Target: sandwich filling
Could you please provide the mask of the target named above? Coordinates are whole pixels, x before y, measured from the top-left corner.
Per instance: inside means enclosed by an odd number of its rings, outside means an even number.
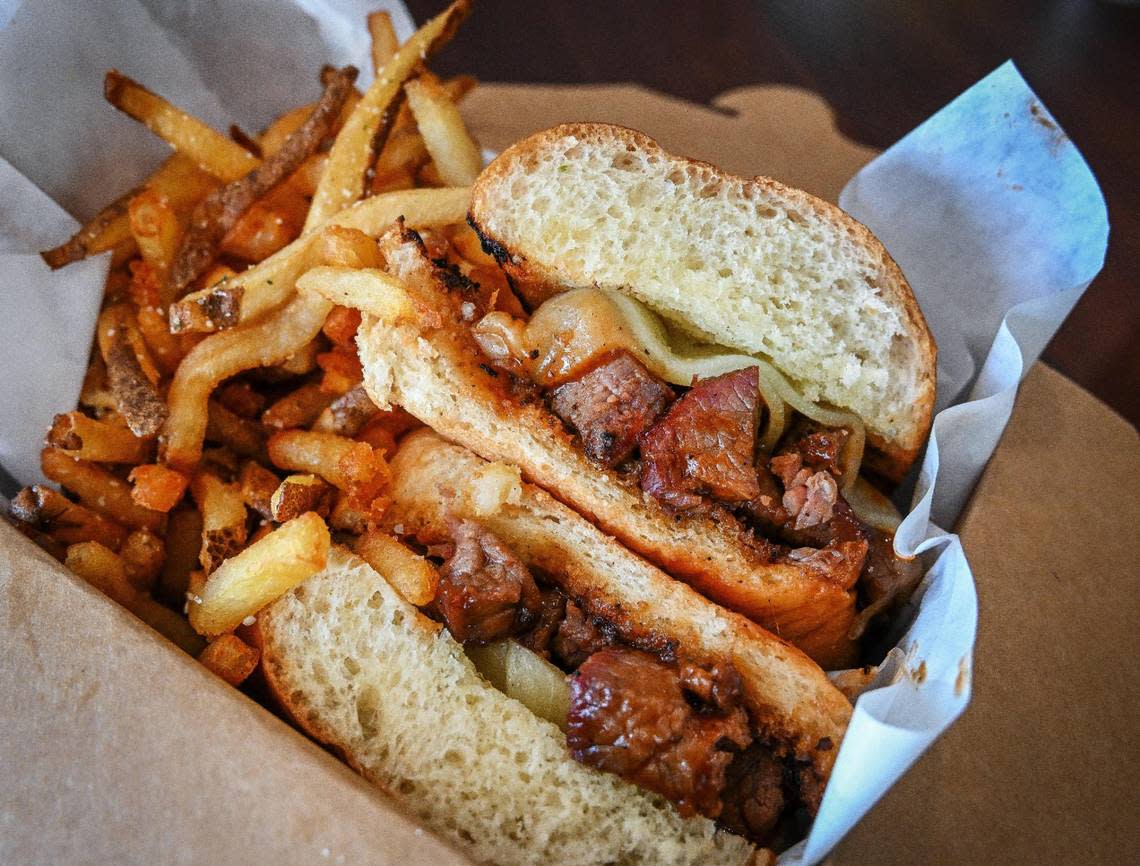
[[[588,612],[588,604],[568,596],[550,576],[531,571],[502,540],[480,524],[467,518],[449,521],[450,542],[429,546],[428,555],[442,561],[437,594],[424,611],[443,623],[491,681],[564,729],[570,756],[585,765],[620,776],[671,801],[683,816],[702,815],[753,841],[771,844],[780,822],[804,796],[795,760],[782,760],[756,735],[744,705],[740,675],[729,661],[702,666],[687,660],[673,641],[653,633],[634,634]],[[533,655],[521,663],[527,666],[528,691],[518,693],[503,674],[504,656]]]

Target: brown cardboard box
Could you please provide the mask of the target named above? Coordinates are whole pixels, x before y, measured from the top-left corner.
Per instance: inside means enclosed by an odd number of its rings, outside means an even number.
[[[974,701],[966,715],[868,816],[832,857],[836,864],[996,862],[1122,864],[1140,850],[1139,752],[1134,742],[1140,679],[1132,657],[1140,602],[1140,568],[1127,546],[1140,519],[1140,442],[1134,429],[1085,392],[1040,364],[1026,380],[1014,416],[959,528],[979,585],[981,618],[974,670]],[[0,863],[437,863],[464,862],[332,757],[237,691],[230,689],[5,527],[0,525],[0,731]],[[497,149],[535,129],[568,119],[609,120],[644,129],[675,151],[710,159],[742,174],[769,174],[833,200],[853,172],[875,154],[836,135],[826,105],[793,88],[747,88],[724,95],[711,110],[628,87],[562,88],[483,85],[469,98],[464,110],[484,145]]]

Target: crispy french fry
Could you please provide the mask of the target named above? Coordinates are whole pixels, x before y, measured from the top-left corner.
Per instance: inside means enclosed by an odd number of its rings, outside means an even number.
[[[327,161],[327,154],[321,153],[316,153],[307,158],[288,180],[288,184],[296,191],[307,199],[311,199],[320,183]]]
[[[117,412],[115,401],[110,389],[106,367],[100,354],[96,351],[92,356],[82,385],[78,402],[81,407],[91,410],[101,416],[109,412]]]
[[[354,437],[359,441],[366,442],[375,450],[379,451],[387,457],[394,454],[396,449],[396,440],[390,429],[382,423],[367,423]],[[319,422],[313,429],[318,429],[320,426]],[[345,433],[341,435],[349,435]]]
[[[126,573],[131,585],[141,592],[150,593],[166,559],[165,546],[161,537],[147,529],[137,529],[128,536],[119,553],[126,569]]]
[[[377,74],[375,80],[344,124],[331,149],[327,166],[315,194],[306,224],[306,230],[314,228],[363,196],[366,174],[378,147],[382,146],[392,124],[404,82],[448,40],[471,9],[468,0],[455,0],[449,7],[418,30]]]
[[[322,329],[322,333],[329,338],[332,343],[339,348],[356,351],[355,337],[360,325],[361,319],[359,310],[341,306],[336,306],[330,312]]]
[[[324,567],[331,542],[328,529],[319,515],[310,512],[290,521],[228,560],[212,573],[189,607],[190,623],[198,633],[209,636],[224,634],[237,628],[246,617],[253,615]]]
[[[399,42],[392,23],[390,14],[386,11],[381,10],[370,13],[367,17],[367,24],[371,39],[371,54],[374,72],[380,76],[385,65],[391,60],[399,46]]]
[[[136,120],[142,123],[176,150],[192,159],[200,168],[227,182],[240,178],[258,165],[258,160],[239,144],[116,70],[110,70],[105,77],[104,96],[114,106]]]
[[[259,650],[246,644],[234,634],[223,634],[208,644],[198,657],[199,661],[208,669],[232,686],[238,686],[253,673],[257,666],[260,655]]]
[[[368,396],[363,386],[358,385],[337,398],[328,408],[324,410],[313,425],[313,429],[319,432],[327,432],[355,438],[367,422],[379,412]],[[383,441],[389,455],[394,453],[394,448],[390,446],[389,440]],[[375,443],[361,438],[361,441],[369,441],[370,445]],[[389,438],[394,444],[394,440],[389,434]]]
[[[136,316],[139,331],[150,354],[164,375],[172,375],[186,353],[181,341],[169,330],[164,308],[156,306],[146,306],[139,309]]]
[[[457,104],[478,85],[477,79],[470,75],[464,74],[460,74],[444,81],[441,84],[451,101]]]
[[[261,461],[266,459],[265,441],[267,437],[262,426],[256,421],[242,417],[231,411],[216,400],[209,400],[208,405],[208,420],[206,434],[207,439],[227,447],[238,455]]]
[[[56,415],[47,437],[47,444],[59,449],[70,457],[97,462],[120,463],[141,463],[148,459],[153,449],[153,443],[137,437],[127,428],[114,423],[93,419],[79,411]]]
[[[231,124],[228,131],[230,138],[257,159],[262,159],[262,151],[261,146],[257,140],[243,129],[237,124]]]
[[[361,230],[334,224],[322,227],[315,241],[314,255],[317,264],[352,268],[379,268],[383,263],[376,240]]]
[[[415,305],[403,285],[398,279],[379,269],[354,269],[324,266],[311,269],[297,281],[297,288],[303,292],[311,292],[336,304],[360,310],[383,321],[393,323],[413,320],[417,317]]]
[[[162,525],[164,514],[142,507],[132,500],[128,483],[92,462],[74,459],[56,449],[46,447],[41,454],[41,464],[46,477],[73,492],[84,506],[107,516],[118,523],[135,528],[143,527],[156,530]]]
[[[264,412],[261,419],[264,426],[274,430],[282,430],[300,427],[308,427],[314,423],[324,410],[336,399],[335,395],[325,392],[318,383],[309,383],[301,386],[278,400]]]
[[[269,377],[271,381],[278,381],[282,379],[301,377],[313,372],[317,369],[316,359],[323,349],[323,344],[315,337],[278,363],[262,370],[261,375]]]
[[[239,416],[252,419],[257,418],[264,410],[268,399],[248,383],[244,382],[233,381],[226,384],[215,393],[215,398],[225,407]]]
[[[132,483],[131,498],[136,504],[151,510],[165,513],[173,509],[182,498],[189,484],[188,477],[161,464],[144,464],[133,467],[127,479]]]
[[[260,261],[275,253],[296,239],[300,234],[309,206],[308,199],[289,184],[280,184],[277,188],[251,206],[222,238],[220,247],[223,252],[250,261]]]
[[[147,188],[132,197],[128,209],[131,231],[143,259],[151,268],[161,284],[172,266],[183,230],[178,217],[166,196],[152,188]]]
[[[191,492],[202,516],[203,525],[201,549],[198,560],[207,574],[211,573],[227,558],[241,550],[247,538],[247,514],[240,487],[236,484],[224,482],[210,472],[198,472],[191,481]]]
[[[415,553],[387,533],[372,529],[360,536],[353,545],[354,551],[389,582],[409,602],[417,606],[427,605],[435,599],[440,576],[434,566],[423,557]]]
[[[200,457],[207,424],[209,396],[217,385],[240,372],[256,367],[278,363],[303,348],[317,335],[332,305],[323,299],[302,295],[260,323],[214,334],[201,342],[187,355],[175,375],[168,394],[169,417],[164,427],[166,463],[176,468],[193,468]]]
[[[414,175],[425,162],[430,158],[422,136],[413,123],[409,122],[406,126],[401,126],[394,130],[377,158],[374,170],[374,193],[378,184],[384,183],[385,176],[390,179],[400,175],[414,180]]]
[[[359,504],[368,505],[389,485],[390,475],[386,462],[367,444],[332,434],[298,430],[290,430],[278,433],[271,437],[268,444],[270,459],[278,467],[292,471],[315,474],[347,493]]]
[[[349,65],[331,75],[313,113],[286,141],[282,147],[249,172],[210,194],[196,206],[172,267],[168,283],[172,297],[181,297],[193,281],[205,271],[216,256],[218,246],[224,236],[250,207],[291,174],[310,155],[314,152],[331,129],[332,125],[352,88],[357,70]]]
[[[202,537],[202,519],[199,511],[192,507],[181,507],[170,513],[164,538],[166,556],[154,592],[161,601],[171,605],[181,606],[185,600],[190,573],[198,568]]]
[[[483,166],[481,150],[468,131],[458,110],[442,86],[425,76],[406,82],[405,91],[409,106],[425,144],[444,186],[465,186],[474,183]]]
[[[155,387],[159,375],[139,330],[135,315],[129,304],[117,304],[105,309],[100,315],[97,326],[97,341],[107,369],[109,385],[119,411],[124,417],[133,433],[141,438],[148,438],[156,435],[167,415],[167,407]]]
[[[400,216],[404,216],[407,225],[414,228],[440,227],[461,223],[465,220],[470,198],[470,188],[444,188],[440,189],[411,189],[375,195],[338,214],[321,231],[326,234],[309,233],[257,265],[234,277],[228,284],[226,299],[211,300],[209,288],[190,293],[172,307],[170,328],[206,331],[220,330],[256,320],[287,303],[294,292],[297,279],[312,266],[319,264],[345,264],[352,267],[371,266],[364,264],[346,263],[324,257],[344,247],[338,245],[346,236],[326,231],[333,226],[355,229],[366,235],[378,235]],[[200,312],[192,308],[198,304],[206,305]],[[365,248],[362,243],[356,249],[360,252]]]
[[[245,505],[266,520],[273,520],[272,498],[280,483],[278,476],[255,461],[247,461],[242,467],[238,480]]]
[[[323,391],[340,396],[359,384],[363,377],[363,370],[356,352],[335,348],[328,352],[317,355],[317,363],[324,373],[320,386]]]
[[[121,548],[128,534],[128,530],[118,523],[81,505],[72,502],[58,492],[41,484],[22,489],[11,502],[10,509],[13,517],[30,526],[47,534],[52,538],[65,545],[89,541],[98,542],[115,551]]]
[[[217,284],[192,292],[170,306],[169,321],[170,330],[173,334],[192,333],[207,333],[231,327],[239,322],[244,291],[241,285],[223,277]]]
[[[318,513],[323,517],[328,515],[333,499],[333,489],[328,483],[314,475],[308,474],[296,474],[285,477],[271,497],[271,512],[274,520],[283,523],[310,511]]]
[[[299,106],[281,115],[269,125],[259,138],[259,143],[264,154],[269,155],[279,150],[290,135],[298,130],[315,108],[315,103]]]

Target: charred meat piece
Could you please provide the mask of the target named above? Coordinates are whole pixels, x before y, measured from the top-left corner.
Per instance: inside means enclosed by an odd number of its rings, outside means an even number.
[[[760,492],[753,463],[760,398],[757,368],[751,367],[697,382],[670,410],[667,415],[644,434],[641,440],[642,470],[641,487],[667,506],[680,512],[706,507],[705,494],[725,503],[739,503],[758,498]]]
[[[841,472],[839,458],[851,432],[844,427],[830,428],[801,417],[795,423],[776,452],[776,456],[794,454],[799,456],[803,466],[815,470],[826,470],[838,477]]]
[[[557,587],[541,590],[541,601],[536,622],[525,634],[518,636],[517,641],[527,648],[545,658],[549,658],[551,645],[566,615],[567,601],[565,594]]]
[[[541,595],[528,569],[497,537],[473,521],[463,520],[453,524],[454,551],[440,569],[440,581],[435,605],[452,635],[460,642],[482,644],[521,632],[537,621],[542,602]]]
[[[587,454],[592,460],[611,468],[628,458],[637,446],[638,437],[655,421],[674,399],[674,393],[670,387],[651,373],[628,352],[619,351],[580,378],[562,384],[551,392],[552,411],[580,436]]]
[[[755,743],[748,749],[737,757],[728,768],[726,785],[722,795],[723,808],[718,821],[723,827],[753,840],[764,842],[770,835],[787,804],[783,783],[783,766],[763,744]]]
[[[568,719],[567,740],[573,757],[584,764],[622,776],[673,801],[682,815],[701,814],[714,819],[720,812],[726,770],[736,754],[752,742],[747,717],[738,702],[730,706],[701,705],[700,696],[686,689],[679,667],[666,664],[645,652],[613,647],[593,654],[571,679],[571,704]],[[685,678],[704,682],[690,667]],[[726,699],[732,690],[730,686],[719,691]]]
[[[608,646],[612,641],[601,631],[574,601],[566,601],[564,617],[554,638],[552,648],[555,655],[566,667],[572,670],[577,668],[591,655]]]

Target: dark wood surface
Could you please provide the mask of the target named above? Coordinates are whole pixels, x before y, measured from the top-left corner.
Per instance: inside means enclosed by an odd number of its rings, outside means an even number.
[[[487,81],[562,83],[634,82],[701,103],[732,87],[757,83],[789,83],[815,90],[833,106],[844,134],[872,146],[886,147],[1007,58],[1012,58],[1087,159],[1106,194],[1112,231],[1106,265],[1044,353],[1045,359],[1136,424],[1140,422],[1140,114],[1140,8],[1085,0],[928,2],[896,0],[854,3],[846,0],[697,0],[660,3],[562,2],[555,0],[482,0],[459,36],[433,66],[441,73],[469,72]],[[440,8],[442,0],[413,0],[407,4],[418,22]]]

